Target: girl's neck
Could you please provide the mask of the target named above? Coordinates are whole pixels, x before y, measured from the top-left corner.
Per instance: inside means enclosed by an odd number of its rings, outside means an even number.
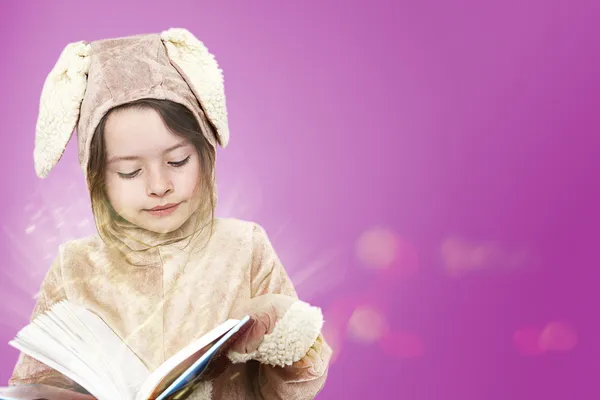
[[[136,265],[151,264],[160,261],[160,256],[158,252],[160,247],[168,245],[177,245],[177,247],[182,247],[199,238],[204,238],[208,239],[212,233],[212,216],[202,216],[196,212],[189,217],[179,228],[171,232],[163,234],[150,231],[121,219],[113,221],[115,228],[111,229],[112,240],[116,241],[116,246],[129,262]]]

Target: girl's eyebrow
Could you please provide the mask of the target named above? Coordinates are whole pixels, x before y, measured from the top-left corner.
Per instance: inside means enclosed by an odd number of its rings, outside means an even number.
[[[116,162],[119,161],[124,161],[129,160],[127,161],[138,160],[142,158],[138,156],[114,156],[109,158],[107,164],[111,164]],[[183,147],[187,146],[187,143],[183,142],[182,142],[170,147],[163,151],[163,155],[177,149]]]

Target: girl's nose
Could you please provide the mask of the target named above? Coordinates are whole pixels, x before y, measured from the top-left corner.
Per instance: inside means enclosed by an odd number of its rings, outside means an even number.
[[[168,194],[172,192],[173,188],[172,183],[167,172],[158,170],[150,174],[150,178],[148,184],[148,195],[155,197],[163,197]]]

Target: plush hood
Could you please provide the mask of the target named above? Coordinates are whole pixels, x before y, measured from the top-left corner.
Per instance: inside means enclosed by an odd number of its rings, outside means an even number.
[[[229,133],[222,71],[211,53],[193,34],[183,28],[173,28],[159,33],[104,39],[91,42],[81,41],[67,44],[45,81],[42,91],[35,138],[34,161],[36,173],[41,178],[45,178],[60,160],[76,129],[79,162],[85,176],[88,167],[92,137],[102,117],[115,107],[140,99],[147,98],[170,100],[183,105],[193,113],[205,138],[216,150],[216,146],[226,147],[229,140]],[[190,239],[192,235],[209,233],[210,227],[205,215],[194,215],[181,228],[166,235],[158,235],[124,222],[114,224],[112,234],[118,243],[112,243],[121,249],[133,264],[145,264],[154,262],[158,256],[155,246]],[[213,192],[214,202],[218,196]]]
[[[81,41],[67,44],[45,81],[42,91],[36,130],[34,161],[36,173],[41,178],[45,178],[59,161],[76,128],[80,164],[85,174],[89,160],[89,150],[93,133],[102,118],[111,108],[143,98],[165,99],[180,103],[192,111],[209,143],[214,146],[226,147],[229,140],[229,133],[222,71],[219,67],[214,57],[202,43],[188,31],[182,28],[172,28],[159,34],[148,34],[106,39],[91,42]]]

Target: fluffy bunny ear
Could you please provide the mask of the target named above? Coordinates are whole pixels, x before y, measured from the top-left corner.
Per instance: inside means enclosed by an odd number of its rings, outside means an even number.
[[[40,178],[45,178],[61,158],[72,135],[79,118],[80,106],[84,96],[87,84],[87,76],[90,64],[90,44],[83,41],[67,44],[63,50],[58,60],[44,82],[40,100],[40,106],[36,129],[34,156],[34,161],[36,173]]]
[[[182,28],[172,28],[161,33],[161,38],[167,50],[168,57],[191,88],[196,98],[201,105],[207,117],[217,130],[218,140],[223,149],[227,146],[229,139],[229,134],[223,75],[214,57],[200,40],[187,30]]]

